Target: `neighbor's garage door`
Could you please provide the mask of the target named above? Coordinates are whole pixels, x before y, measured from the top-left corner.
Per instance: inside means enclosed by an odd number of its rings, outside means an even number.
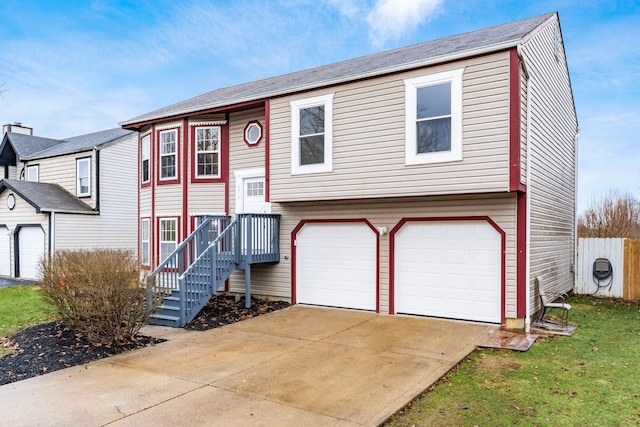
[[[395,236],[394,275],[395,312],[497,323],[501,321],[501,234],[486,221],[434,221],[432,222],[406,222]]]
[[[0,276],[10,276],[10,264],[11,260],[10,253],[10,238],[8,228],[5,226],[0,226]]]
[[[376,288],[377,284],[376,263],[376,235],[370,227],[363,223],[307,223],[296,234],[296,301],[300,303],[369,310],[376,310]]]
[[[45,244],[45,239],[43,230],[39,227],[21,227],[18,232],[19,258],[19,277],[26,278],[35,279],[40,277],[39,268],[40,261],[44,254]]]

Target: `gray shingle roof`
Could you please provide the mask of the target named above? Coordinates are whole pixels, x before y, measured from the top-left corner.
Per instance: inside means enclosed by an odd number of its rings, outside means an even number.
[[[57,184],[54,184],[8,179],[0,181],[0,194],[6,189],[11,190],[33,206],[38,213],[43,212],[60,212],[69,213],[92,214],[96,213],[91,207],[73,195]]]
[[[27,157],[33,154],[55,146],[62,142],[59,140],[51,139],[17,133],[8,132],[5,137],[8,142],[12,145],[19,160],[23,160]]]
[[[135,125],[167,117],[180,115],[198,111],[265,99],[296,92],[404,70],[512,47],[520,43],[531,33],[552,18],[556,17],[556,12],[501,25],[388,51],[253,82],[215,90],[122,122],[121,126],[136,128]]]
[[[108,130],[96,132],[89,134],[72,137],[61,140],[57,144],[24,157],[25,160],[30,160],[55,156],[83,151],[106,144],[131,134],[133,131],[120,128],[114,128]]]

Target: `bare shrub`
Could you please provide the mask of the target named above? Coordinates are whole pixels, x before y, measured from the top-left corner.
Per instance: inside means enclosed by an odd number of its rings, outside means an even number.
[[[59,251],[49,260],[43,260],[40,265],[43,274],[42,288],[48,298],[55,306],[63,322],[72,330],[87,337],[92,343],[122,343],[130,340],[137,334],[148,318],[146,291],[139,283],[139,268],[132,252],[125,250],[110,250],[100,249],[87,251]]]
[[[640,239],[640,202],[631,195],[620,195],[614,192],[611,192],[599,201],[594,201],[591,206],[578,220],[578,227],[577,231],[578,237],[591,238],[619,238]]]

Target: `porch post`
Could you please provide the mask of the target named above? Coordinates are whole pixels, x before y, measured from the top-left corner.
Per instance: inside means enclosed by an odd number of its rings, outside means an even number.
[[[245,267],[245,308],[250,308],[251,306],[251,293],[250,289],[251,277],[251,264],[247,263]]]

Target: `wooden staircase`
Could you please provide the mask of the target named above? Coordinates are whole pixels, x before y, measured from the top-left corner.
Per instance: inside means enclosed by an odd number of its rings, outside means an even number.
[[[206,217],[190,236],[181,243],[147,278],[147,285],[150,315],[149,323],[174,327],[182,327],[192,320],[236,269],[245,269],[245,279],[246,305],[250,307],[250,266],[256,263],[277,263],[279,259],[279,215],[265,214],[238,214],[232,222],[229,216],[216,216]]]

